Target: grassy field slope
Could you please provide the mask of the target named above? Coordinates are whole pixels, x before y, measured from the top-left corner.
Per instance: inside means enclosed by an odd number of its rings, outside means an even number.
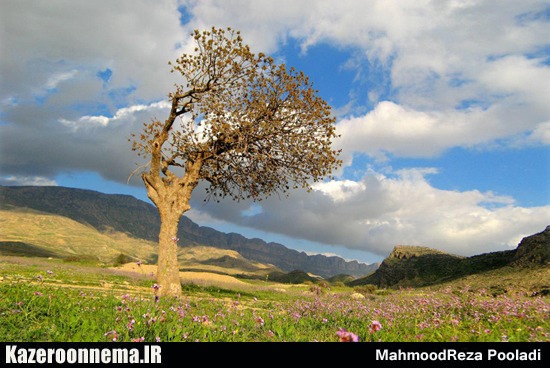
[[[121,232],[109,231],[102,233],[91,227],[62,216],[25,209],[15,208],[9,210],[0,210],[0,255],[50,257],[101,263],[107,265],[141,261],[145,264],[156,264],[157,250],[157,244],[153,242],[135,238]],[[248,260],[235,251],[203,246],[187,246],[179,249],[178,257],[181,271],[208,272],[231,275],[242,275],[261,278],[270,272],[279,271],[276,267]]]

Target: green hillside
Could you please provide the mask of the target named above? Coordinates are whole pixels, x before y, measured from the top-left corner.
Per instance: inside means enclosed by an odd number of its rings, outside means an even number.
[[[146,240],[134,238],[126,234],[112,230],[101,232],[91,227],[62,216],[25,209],[13,208],[0,210],[0,226],[3,230],[0,234],[0,255],[62,258],[68,260],[88,261],[108,265],[130,262],[156,263],[157,253],[157,244]],[[243,274],[260,278],[269,272],[281,271],[274,266],[248,260],[235,251],[227,250],[204,246],[187,246],[179,249],[178,257],[181,269],[189,271],[203,271],[226,274]]]

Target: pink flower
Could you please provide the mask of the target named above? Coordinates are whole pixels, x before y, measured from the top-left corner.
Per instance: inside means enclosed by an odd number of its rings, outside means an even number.
[[[145,341],[145,338],[143,337],[138,337],[140,338],[135,338],[130,341],[134,342],[141,342]]]
[[[114,330],[112,330],[107,332],[103,335],[109,337],[113,342],[117,341],[118,337],[118,335],[116,331]]]
[[[347,331],[346,329],[340,328],[337,332],[338,337],[339,335],[340,342],[359,342],[359,337],[355,334]]]
[[[373,321],[372,322],[370,328],[370,333],[374,333],[382,329],[382,326],[379,321],[375,320]]]

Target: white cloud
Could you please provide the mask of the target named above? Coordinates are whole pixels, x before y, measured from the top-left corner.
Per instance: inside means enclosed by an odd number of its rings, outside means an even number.
[[[475,130],[479,130],[479,117],[483,112],[476,110],[465,112],[450,112],[446,114],[438,111],[423,112],[404,107],[389,101],[382,101],[375,108],[364,116],[345,119],[339,122],[337,126],[337,131],[341,136],[336,142],[337,147],[342,149],[347,162],[353,153],[365,153],[371,156],[381,158],[388,153],[403,157],[429,157],[437,155],[450,146],[457,145],[472,145],[489,138],[480,133],[474,134]]]
[[[55,74],[49,77],[46,83],[45,88],[48,89],[53,89],[57,87],[61,82],[71,79],[77,75],[78,71],[74,69],[67,72],[63,72]]]
[[[372,111],[340,122],[341,144],[350,163],[353,153],[363,153],[383,159],[388,153],[408,157],[430,157],[456,146],[469,147],[505,139],[516,144],[538,144],[547,142],[545,133],[550,109],[548,102],[550,67],[528,54],[536,54],[548,41],[544,35],[550,31],[550,24],[536,15],[546,6],[544,1],[467,1],[409,2],[381,0],[365,2],[346,0],[336,2],[328,0],[312,2],[286,1],[224,1],[210,0],[185,2],[192,17],[188,25],[180,26],[176,0],[157,2],[153,7],[148,1],[126,1],[90,3],[56,0],[44,4],[21,1],[7,1],[3,6],[4,18],[3,56],[0,65],[4,78],[0,92],[5,121],[29,126],[42,124],[49,119],[73,127],[106,125],[112,120],[104,110],[126,113],[120,106],[134,106],[163,98],[173,87],[174,75],[170,74],[166,61],[175,59],[189,41],[188,32],[193,28],[232,26],[243,31],[243,37],[257,50],[274,51],[289,37],[298,38],[305,48],[316,43],[329,43],[338,48],[353,48],[359,56],[353,63],[357,69],[363,64],[378,63],[389,76],[393,90],[392,101],[380,101]],[[47,107],[30,107],[36,90],[56,89],[47,95]],[[376,86],[355,93],[358,101],[378,101]],[[100,79],[97,74],[108,69],[113,73],[107,82]],[[75,106],[83,106],[81,111],[75,111]],[[41,116],[40,123],[32,116]]]
[[[385,257],[395,245],[423,245],[462,255],[473,255],[488,252],[515,248],[523,236],[531,235],[544,229],[550,217],[550,206],[526,208],[517,206],[511,197],[496,195],[492,192],[440,190],[432,186],[425,176],[438,173],[434,168],[423,168],[381,173],[371,170],[359,182],[337,181],[320,184],[310,193],[300,191],[291,193],[288,199],[273,197],[261,202],[262,211],[253,216],[241,216],[242,209],[249,207],[247,203],[222,202],[218,204],[199,205],[200,193],[195,198],[197,204],[193,211],[206,214],[211,217],[268,232],[281,234],[324,244],[341,245],[352,249],[365,250]]]
[[[277,12],[272,1],[227,1],[207,0],[190,2],[190,10],[195,17],[190,26],[217,24],[229,25],[243,30],[247,39],[252,39],[255,48],[270,51],[276,49],[277,42],[291,36],[301,40],[304,50],[310,45],[326,42],[338,48],[352,48],[364,56],[361,63],[382,65],[390,77],[393,94],[393,107],[384,102],[360,121],[349,123],[365,134],[352,139],[374,144],[373,148],[360,147],[359,151],[374,155],[385,151],[399,155],[426,156],[435,155],[450,147],[484,144],[536,130],[550,117],[549,90],[550,66],[531,56],[548,46],[549,23],[542,16],[548,4],[543,0],[514,1],[417,1],[411,2],[380,0],[364,2],[350,0],[301,2],[283,0],[276,3]],[[373,91],[364,90],[363,101],[372,101]],[[536,133],[527,143],[533,143]]]
[[[166,113],[169,109],[171,105],[168,101],[159,101],[146,105],[142,104],[121,108],[117,110],[113,117],[110,118],[102,115],[98,116],[90,116],[86,115],[81,117],[76,121],[68,120],[61,117],[58,121],[65,126],[70,128],[73,132],[82,129],[87,129],[99,126],[100,127],[106,127],[111,124],[134,124],[138,118],[144,115],[147,116],[154,116],[154,112],[161,112]],[[146,123],[146,121],[142,121],[142,123]]]
[[[140,133],[144,123],[148,123],[156,116],[162,117],[168,113],[170,105],[164,101],[147,104],[134,105],[118,109],[112,117],[101,116],[83,116],[73,120],[63,118],[53,121],[38,121],[39,129],[32,124],[30,128],[24,124],[12,125],[0,125],[0,134],[2,141],[0,147],[0,166],[3,172],[11,172],[16,177],[36,176],[53,177],[58,173],[72,170],[79,171],[94,171],[111,180],[126,183],[128,177],[140,160],[131,149],[131,144],[128,140],[132,133]],[[31,109],[27,114],[32,117],[36,112]],[[20,115],[20,119],[26,119],[26,115]]]
[[[536,142],[540,142],[543,144],[549,145],[550,143],[550,121],[538,125],[540,126],[538,126],[532,133],[529,138],[530,139]]]
[[[68,0],[53,0],[46,3],[23,0],[10,0],[2,2],[2,57],[0,67],[3,77],[0,99],[12,96],[21,99],[28,98],[29,93],[43,87],[51,89],[60,83],[81,73],[80,83],[86,83],[87,79],[95,79],[100,82],[96,74],[108,68],[112,71],[108,89],[135,87],[134,98],[145,99],[157,99],[165,96],[174,83],[167,62],[179,56],[177,45],[187,37],[187,32],[179,23],[178,3],[174,0],[157,1],[154,5],[147,1],[121,0],[114,3],[110,1],[78,2]]]
[[[518,104],[529,103],[532,107],[540,109],[540,112],[549,116],[550,112],[548,105],[548,99],[550,96],[550,83],[545,82],[550,80],[550,67],[541,63],[542,60],[532,59],[523,56],[515,55],[500,58],[487,64],[484,69],[480,73],[479,80],[491,94],[503,94],[516,100]]]
[[[312,186],[313,189],[320,192],[330,196],[335,202],[342,202],[348,199],[356,194],[361,191],[365,190],[365,186],[361,183],[350,180],[346,180],[334,181],[335,180],[327,182],[317,183]]]
[[[57,186],[56,181],[45,177],[35,176],[5,176],[0,178],[0,185],[11,186]]]

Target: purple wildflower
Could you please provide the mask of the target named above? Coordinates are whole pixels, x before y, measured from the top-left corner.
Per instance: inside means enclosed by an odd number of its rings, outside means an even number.
[[[340,342],[359,342],[359,338],[358,335],[355,334],[350,332],[343,328],[340,328],[337,332],[338,337],[339,335]]]
[[[112,330],[105,333],[104,336],[111,338],[111,341],[116,342],[118,338],[118,335],[116,331],[114,330]]]
[[[379,321],[375,320],[371,322],[370,331],[372,333],[374,333],[382,329],[382,326]]]
[[[142,264],[142,263],[143,262],[139,261],[136,263],[139,268]]]

